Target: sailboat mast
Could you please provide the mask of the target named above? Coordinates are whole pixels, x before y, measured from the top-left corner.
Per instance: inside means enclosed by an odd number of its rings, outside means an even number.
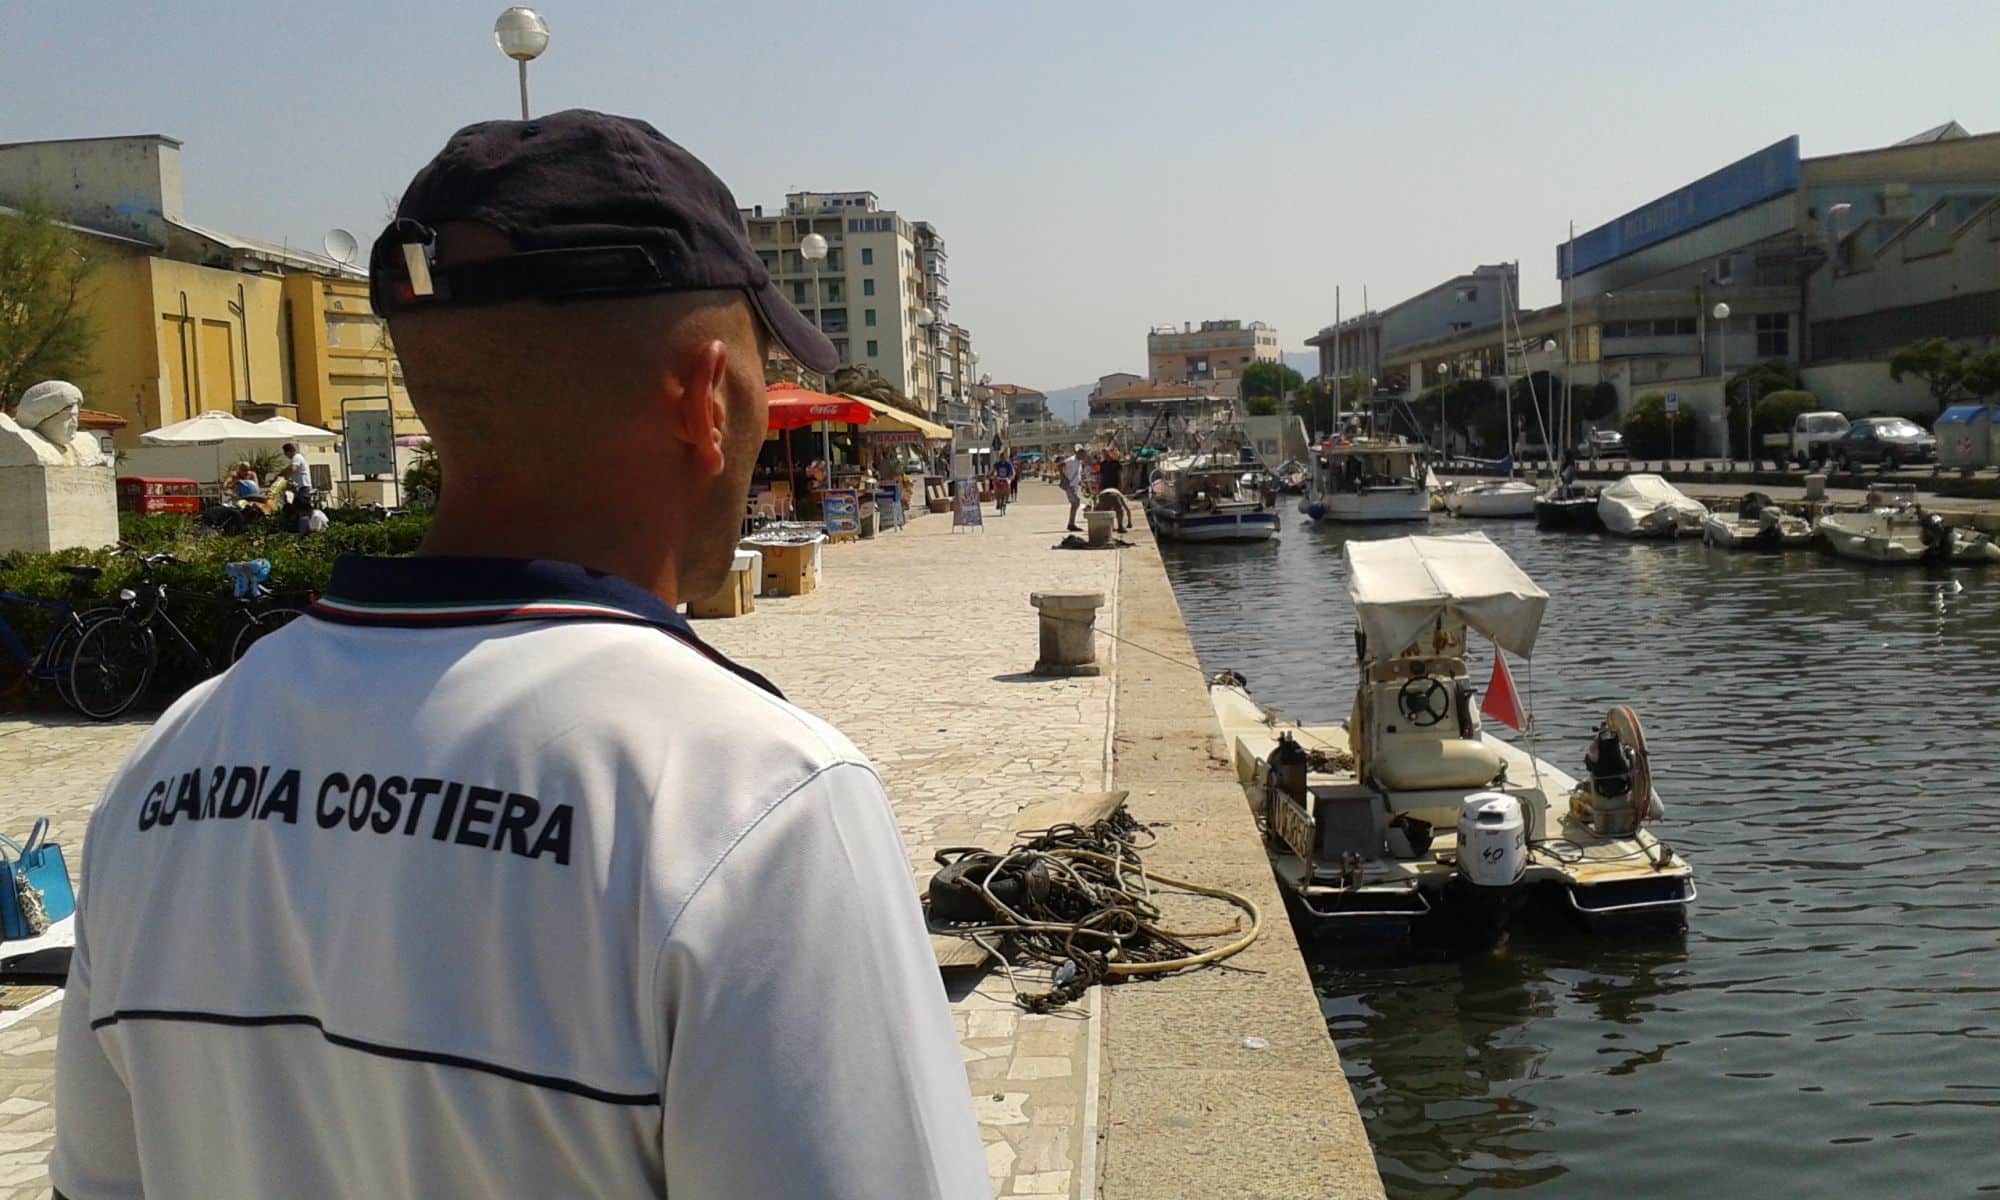
[[[1336,320],[1334,328],[1335,337],[1332,364],[1332,378],[1334,393],[1332,409],[1332,428],[1329,433],[1336,431],[1341,427],[1341,412],[1342,398],[1340,346],[1341,340],[1341,296],[1340,287],[1336,284]]]
[[[1503,392],[1504,412],[1503,437],[1509,469],[1508,477],[1512,479],[1514,471],[1514,442],[1511,411],[1511,391],[1509,385],[1511,343],[1508,336],[1507,323],[1510,301],[1507,282],[1503,277],[1501,294],[1502,304],[1502,319],[1500,323],[1500,333],[1502,348],[1501,387]]]
[[[1565,258],[1565,301],[1566,313],[1565,336],[1565,368],[1562,413],[1562,446],[1565,451],[1569,450],[1572,427],[1572,384],[1575,360],[1574,349],[1574,247],[1575,243],[1574,220],[1569,224],[1569,240]]]

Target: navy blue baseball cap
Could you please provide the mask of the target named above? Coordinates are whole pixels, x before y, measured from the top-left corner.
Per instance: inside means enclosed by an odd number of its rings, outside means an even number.
[[[748,240],[740,210],[726,185],[698,158],[642,120],[584,110],[569,110],[526,121],[490,121],[464,127],[415,176],[398,204],[395,218],[373,244],[369,266],[371,303],[380,316],[530,299],[552,302],[667,292],[731,290],[743,293],[778,343],[808,369],[827,375],[839,367],[838,354],[820,330],[781,295]],[[492,227],[510,241],[514,253],[453,264],[448,253],[439,265],[438,230],[459,222]]]

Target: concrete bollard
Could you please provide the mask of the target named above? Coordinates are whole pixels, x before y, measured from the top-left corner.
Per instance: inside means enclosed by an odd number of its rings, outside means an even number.
[[[1093,511],[1085,514],[1088,546],[1097,547],[1105,547],[1111,544],[1114,525],[1114,513]]]
[[[1039,610],[1040,656],[1031,673],[1040,676],[1094,676],[1100,673],[1094,651],[1094,623],[1096,610],[1104,604],[1104,594],[1095,592],[1035,593],[1030,596],[1030,604]]]
[[[1824,501],[1826,492],[1827,476],[1822,473],[1810,473],[1804,477],[1804,499],[1810,502]]]

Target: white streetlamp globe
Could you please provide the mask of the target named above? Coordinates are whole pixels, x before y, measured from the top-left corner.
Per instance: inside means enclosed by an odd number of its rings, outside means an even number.
[[[1851,203],[1845,202],[1841,202],[1831,206],[1828,211],[1828,215],[1829,219],[1839,217],[1844,215],[1852,209]]]
[[[1547,353],[1553,353],[1557,348],[1557,344],[1554,339],[1549,339],[1544,342],[1542,349]]]
[[[916,315],[916,323],[922,326],[929,326],[935,322],[936,316],[933,310],[927,306],[919,309]]]
[[[799,242],[799,250],[803,258],[810,262],[817,263],[826,259],[828,255],[828,243],[824,237],[816,233],[809,233]]]
[[[501,12],[494,25],[493,32],[496,43],[503,53],[514,60],[523,62],[535,59],[543,53],[549,41],[548,28],[543,18],[532,9],[522,6],[513,6]]]
[[[1731,310],[1729,305],[1725,302],[1718,302],[1711,311],[1713,318],[1719,321],[1725,320],[1730,316]]]

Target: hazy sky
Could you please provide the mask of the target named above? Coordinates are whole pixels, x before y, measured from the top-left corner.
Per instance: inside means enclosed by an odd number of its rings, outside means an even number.
[[[1476,263],[1520,259],[1527,304],[1554,301],[1553,249],[1572,217],[1585,229],[1793,132],[1807,156],[1883,144],[1953,117],[1976,133],[1999,129],[2000,2],[1624,3],[1122,3],[625,2],[548,0],[552,47],[530,70],[534,108],[592,107],[643,116],[710,162],[744,204],[779,204],[786,189],[874,189],[885,205],[938,226],[950,248],[952,316],[972,330],[984,373],[1047,390],[1142,366],[1146,327],[1218,316],[1269,321],[1290,351],[1333,316],[1336,283],[1351,314],[1365,285],[1379,307]],[[315,248],[331,225],[372,239],[394,194],[459,124],[516,112],[515,74],[487,32],[502,3],[354,0],[338,4],[0,0],[0,141],[156,131],[182,138],[187,211],[198,223]]]

